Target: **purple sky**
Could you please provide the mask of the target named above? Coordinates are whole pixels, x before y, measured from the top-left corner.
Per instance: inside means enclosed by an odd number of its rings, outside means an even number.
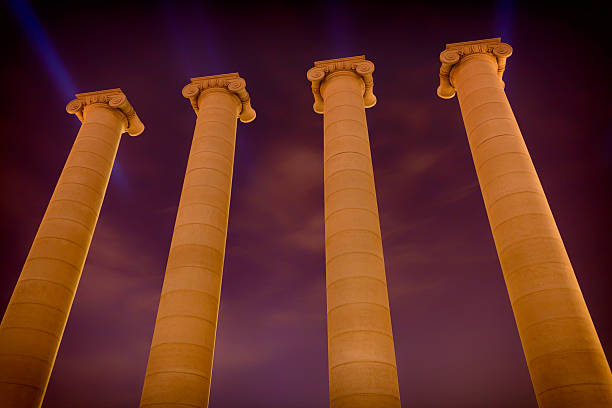
[[[612,196],[612,87],[605,21],[610,21],[609,11],[592,9],[564,10],[548,6],[533,11],[515,2],[485,3],[462,8],[436,2],[434,6],[391,7],[383,2],[316,4],[290,9],[280,3],[266,5],[233,3],[222,6],[169,2],[85,2],[54,5],[34,1],[31,14],[0,4],[2,103],[0,129],[4,137],[0,163],[2,264],[0,275],[0,312],[5,308],[80,123],[64,111],[71,93],[121,87],[145,124],[147,130],[138,138],[123,137],[98,224],[43,406],[47,408],[88,407],[136,407],[139,400],[176,210],[195,122],[194,110],[180,92],[190,77],[238,71],[246,80],[258,118],[251,124],[239,124],[227,246],[211,394],[211,407],[322,408],[328,406],[323,230],[322,116],[312,112],[312,95],[305,74],[315,60],[364,54],[376,64],[374,81],[378,104],[367,111],[384,247],[402,405],[422,408],[537,407],[492,239],[456,99],[445,101],[436,96],[440,52],[446,43],[501,36],[515,48],[504,77],[509,98],[549,200],[606,353],[612,354],[611,277],[609,263]]]

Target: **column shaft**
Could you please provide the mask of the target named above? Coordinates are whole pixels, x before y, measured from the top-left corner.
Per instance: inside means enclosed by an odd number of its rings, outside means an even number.
[[[2,406],[14,408],[33,408],[41,405],[83,268],[107,186],[120,139],[126,124],[126,117],[117,110],[100,103],[86,106],[83,113],[84,119],[36,235],[0,326],[0,399]]]
[[[210,88],[201,92],[198,98],[199,110],[173,234],[141,400],[141,407],[206,407],[208,404],[226,238],[233,168],[237,119],[241,107],[239,98],[224,88]]]
[[[390,316],[378,212],[364,104],[364,80],[353,71],[341,70],[328,75],[322,85],[321,92],[324,102],[324,171],[327,305],[330,398],[330,406],[334,408],[371,408],[400,407],[398,382]]]
[[[612,375],[552,214],[529,154],[499,78],[498,63],[492,55],[482,53],[467,56],[451,71],[451,81],[456,90],[486,209],[537,399],[540,407],[552,408],[577,407],[591,408],[612,406]]]

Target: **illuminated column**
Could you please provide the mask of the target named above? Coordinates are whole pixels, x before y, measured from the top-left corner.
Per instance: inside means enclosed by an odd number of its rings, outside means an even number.
[[[76,291],[100,211],[122,132],[135,136],[143,132],[144,126],[120,89],[77,94],[77,98],[67,105],[66,110],[80,119],[82,124],[42,220],[3,318],[0,327],[0,406],[13,408],[33,408],[41,405]]]
[[[365,109],[375,105],[376,99],[373,93],[373,63],[361,56],[315,62],[307,75],[312,84],[315,112],[324,114],[324,169],[326,272],[330,406],[334,408],[352,407],[367,408],[400,407],[399,391],[378,213]]]
[[[600,408],[612,406],[612,375],[537,174],[504,91],[504,84],[501,79],[507,59],[512,53],[512,48],[496,39],[449,44],[440,55],[441,62],[439,96],[448,99],[457,94],[486,209],[522,344],[539,406],[543,408]],[[554,138],[554,131],[548,137]]]
[[[227,228],[234,158],[237,118],[246,123],[255,119],[255,112],[251,106],[244,80],[235,73],[222,75],[193,78],[183,90],[183,95],[189,99],[197,115],[197,120],[175,224],[141,399],[140,407],[207,407],[208,405]]]

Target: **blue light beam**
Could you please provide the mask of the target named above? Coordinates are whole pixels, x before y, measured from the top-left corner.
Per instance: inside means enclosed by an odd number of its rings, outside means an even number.
[[[74,98],[76,88],[73,81],[56,51],[51,41],[27,0],[7,0],[10,8],[33,47],[36,53],[44,65],[57,89],[65,100],[70,100]]]
[[[513,39],[513,30],[515,10],[516,8],[515,0],[498,0],[496,5],[495,14],[495,24],[494,28],[495,36],[501,37],[503,42],[511,44]]]

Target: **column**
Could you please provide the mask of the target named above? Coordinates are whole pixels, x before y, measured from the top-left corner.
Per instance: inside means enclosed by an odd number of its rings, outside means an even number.
[[[250,104],[250,98],[245,88],[245,81],[236,73],[222,75],[192,78],[191,83],[183,88],[183,95],[189,99],[196,113],[197,118],[172,239],[140,404],[140,408],[149,407],[207,407],[208,405],[226,239],[236,134],[237,118],[246,123],[255,119],[255,113]]]
[[[315,112],[324,114],[324,175],[326,276],[330,402],[331,408],[375,408],[400,407],[399,391],[384,264],[383,254],[365,108],[375,106],[376,98],[373,93],[373,78],[374,64],[361,56],[315,62],[306,77],[312,82]]]
[[[485,206],[538,403],[541,408],[600,408],[612,406],[612,375],[553,216],[517,123],[505,94],[502,79],[507,59],[512,53],[512,48],[497,38],[477,41],[449,44],[440,55],[441,62],[439,96],[448,99],[457,94]],[[546,136],[554,139],[554,132]]]
[[[19,408],[40,407],[44,396],[85,261],[100,211],[122,132],[135,136],[143,132],[144,126],[120,89],[78,94],[67,106],[66,110],[80,119],[82,124],[40,225],[5,313],[0,326],[0,399],[2,407]]]

